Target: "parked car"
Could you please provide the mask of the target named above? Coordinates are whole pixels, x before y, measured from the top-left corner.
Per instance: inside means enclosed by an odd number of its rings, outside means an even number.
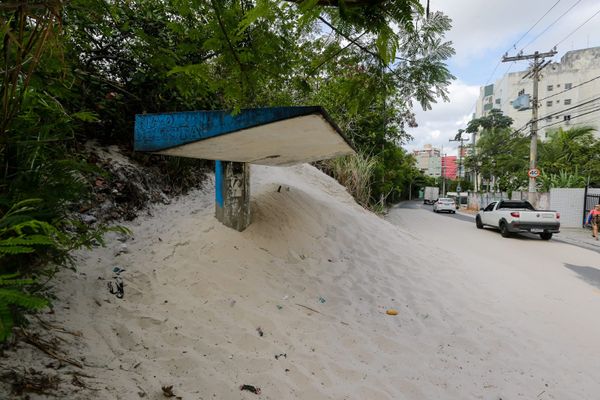
[[[456,211],[456,205],[455,201],[451,198],[440,198],[434,203],[433,207],[433,211],[437,213],[440,212],[445,211],[451,213],[455,213]]]
[[[491,203],[486,207],[481,209],[477,215],[475,220],[477,229],[481,229],[486,226],[499,229],[502,236],[507,237],[514,233],[528,232],[540,235],[541,239],[546,240],[551,239],[554,233],[559,233],[560,225],[560,213],[548,210],[537,210],[527,201],[518,201],[503,200]]]

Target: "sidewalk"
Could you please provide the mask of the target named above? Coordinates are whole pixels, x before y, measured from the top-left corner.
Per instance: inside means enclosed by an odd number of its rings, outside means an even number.
[[[554,235],[553,240],[555,240],[571,244],[591,250],[595,251],[600,252],[600,241],[595,240],[592,236],[592,232],[591,229],[581,228],[561,228],[559,234]]]

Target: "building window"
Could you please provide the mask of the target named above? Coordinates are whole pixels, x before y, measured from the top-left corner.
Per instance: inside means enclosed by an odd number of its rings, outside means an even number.
[[[572,88],[572,83],[565,83],[565,87],[564,85],[565,90],[568,90]]]
[[[494,85],[492,84],[484,87],[484,97],[487,96],[491,96],[493,94],[494,90]]]
[[[547,91],[553,91],[553,85],[547,85]]]
[[[553,106],[552,105],[553,102],[551,101],[547,101],[546,104],[547,107]]]
[[[569,124],[571,117],[570,115],[564,115],[563,117],[563,121],[567,124]]]
[[[501,102],[501,99],[499,98],[497,99],[495,99],[495,103],[498,104],[502,103]]]
[[[563,103],[565,105],[570,105],[571,103],[571,99],[565,99]]]
[[[552,117],[551,116],[547,116],[549,117],[546,117],[546,121],[552,122],[550,121],[552,121]]]

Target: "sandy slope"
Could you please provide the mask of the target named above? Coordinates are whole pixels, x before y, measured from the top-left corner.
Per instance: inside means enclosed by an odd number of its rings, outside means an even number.
[[[213,217],[213,192],[208,189],[180,199],[129,225],[135,236],[124,244],[114,238],[107,247],[80,254],[77,273],[62,274],[55,317],[61,325],[84,334],[77,350],[85,357],[88,384],[101,390],[74,394],[71,398],[127,399],[164,399],[160,386],[172,384],[174,393],[186,399],[489,399],[534,398],[544,390],[543,399],[584,399],[600,390],[600,385],[585,370],[599,367],[592,357],[566,378],[555,367],[561,365],[561,354],[540,353],[535,340],[514,340],[516,330],[502,322],[508,311],[494,302],[464,269],[452,266],[461,260],[450,252],[436,247],[358,207],[341,186],[309,165],[290,168],[253,168],[253,224],[242,234],[221,226]],[[124,267],[125,295],[122,301],[109,294],[106,287],[115,266]],[[242,383],[261,387],[261,396],[239,390]],[[520,327],[519,333],[535,332],[538,326]],[[400,310],[397,316],[385,315],[388,308]]]

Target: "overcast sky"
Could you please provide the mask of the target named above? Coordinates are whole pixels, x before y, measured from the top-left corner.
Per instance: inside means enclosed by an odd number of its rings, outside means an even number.
[[[511,72],[527,69],[527,62],[501,63],[491,77],[499,59],[508,49],[511,56],[524,47],[524,52],[547,51],[562,41],[557,48],[558,53],[553,59],[557,61],[569,50],[600,46],[600,13],[564,41],[565,37],[600,9],[600,2],[596,0],[559,0],[532,0],[504,0],[500,1],[466,0],[430,0],[430,10],[440,10],[453,19],[453,27],[446,37],[453,42],[456,54],[449,62],[450,71],[457,78],[450,87],[450,103],[441,102],[434,104],[432,110],[425,112],[418,105],[415,109],[419,127],[407,130],[415,139],[404,147],[411,151],[429,143],[439,148],[444,145],[444,153],[455,156],[457,144],[447,141],[455,136],[459,128],[464,128],[474,109],[480,86],[498,79],[510,68]],[[513,48],[514,44],[554,5],[553,9]],[[557,19],[571,7],[570,11],[562,17]]]

